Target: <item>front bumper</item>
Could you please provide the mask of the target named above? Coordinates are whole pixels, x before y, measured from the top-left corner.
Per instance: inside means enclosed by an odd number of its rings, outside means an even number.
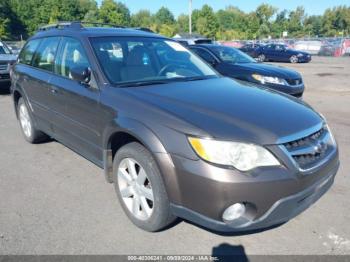
[[[302,83],[298,85],[286,85],[268,84],[262,85],[262,84],[253,79],[247,80],[243,80],[234,78],[234,80],[235,80],[244,85],[248,85],[256,86],[261,88],[266,89],[266,88],[281,92],[286,94],[294,96],[298,98],[302,97],[303,94],[305,89],[304,83]]]
[[[288,94],[299,98],[303,95],[305,88],[305,87],[303,83],[298,85],[282,85],[268,84],[265,86],[274,90]]]
[[[298,62],[303,63],[307,63],[311,61],[312,59],[311,55],[306,56],[298,57]]]
[[[338,152],[336,152],[332,158],[321,168],[309,174],[301,174],[286,168],[262,168],[250,174],[246,174],[233,170],[229,170],[214,166],[200,160],[196,161],[185,159],[178,156],[172,156],[178,178],[176,186],[180,191],[177,203],[173,201],[171,206],[173,214],[215,231],[230,232],[246,231],[267,228],[288,221],[302,212],[319,199],[333,184],[335,175],[339,167]],[[235,203],[252,203],[255,207],[254,218],[239,225],[223,222],[222,215],[225,209]],[[171,181],[174,187],[176,181]]]

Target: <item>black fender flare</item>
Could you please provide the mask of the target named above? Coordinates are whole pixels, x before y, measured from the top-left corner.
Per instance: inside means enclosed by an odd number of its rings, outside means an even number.
[[[111,122],[105,129],[103,133],[103,160],[105,177],[108,183],[113,183],[113,157],[111,143],[113,137],[119,133],[127,134],[135,138],[143,144],[151,153],[154,157],[160,170],[168,195],[170,201],[177,203],[179,202],[179,187],[174,164],[171,157],[168,153],[158,137],[151,129],[141,122],[135,119],[127,117],[118,117]]]

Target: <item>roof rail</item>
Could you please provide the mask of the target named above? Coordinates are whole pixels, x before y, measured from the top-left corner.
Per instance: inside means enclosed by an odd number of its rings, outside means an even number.
[[[70,27],[70,28],[77,27],[78,25],[78,24],[74,22],[65,21],[61,21],[59,22],[39,27],[39,30],[37,31],[45,31],[55,29],[62,29]]]
[[[80,21],[62,21],[56,23],[43,26],[42,26],[37,30],[40,31],[46,31],[56,29],[66,29],[66,28],[78,30],[84,28],[88,27],[90,25],[98,27],[103,27],[122,28],[128,28],[123,26],[107,23],[94,22]],[[154,33],[151,29],[143,27],[133,27],[129,29],[132,29],[151,33]]]
[[[102,23],[96,22],[78,21],[61,21],[56,23],[43,26],[42,25],[39,29],[39,31],[45,31],[55,29],[63,29],[67,28],[74,29],[81,29],[85,27],[84,25],[88,25],[99,26],[104,27],[102,26],[107,26],[115,28],[125,28],[124,26],[114,25],[116,24]]]
[[[151,33],[154,33],[154,31],[149,28],[143,27],[134,27],[130,29],[138,30]]]

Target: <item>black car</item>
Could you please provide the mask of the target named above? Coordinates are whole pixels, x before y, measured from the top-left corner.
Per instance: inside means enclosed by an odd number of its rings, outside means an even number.
[[[301,75],[297,72],[293,70],[277,66],[260,63],[244,53],[237,49],[220,45],[197,45],[188,47],[203,59],[210,64],[220,73],[225,76],[240,80],[257,84],[292,95],[296,97],[302,97],[304,90],[304,84]]]
[[[311,61],[311,56],[309,53],[292,49],[288,48],[286,45],[282,44],[269,44],[260,47],[255,51],[257,60],[261,62],[268,61],[282,62],[299,63],[307,63]]]
[[[240,50],[245,53],[254,58],[258,57],[256,56],[258,55],[257,50],[263,46],[262,44],[251,43],[247,43],[249,44],[246,44],[239,48],[239,50]]]
[[[140,228],[150,231],[157,231],[172,223],[177,216],[210,228],[222,231],[238,231],[269,227],[276,224],[281,224],[298,215],[321,197],[332,186],[339,164],[338,149],[330,129],[323,117],[300,100],[265,89],[244,87],[232,79],[222,77],[198,57],[174,40],[144,31],[125,28],[89,28],[75,22],[43,28],[29,40],[19,55],[18,63],[14,67],[11,87],[15,110],[24,138],[31,143],[43,142],[49,135],[104,169],[107,182],[113,183],[121,206],[132,222]]]

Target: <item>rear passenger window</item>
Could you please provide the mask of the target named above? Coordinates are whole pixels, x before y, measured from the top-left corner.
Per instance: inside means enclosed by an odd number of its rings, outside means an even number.
[[[32,59],[37,48],[40,43],[41,39],[35,39],[37,40],[32,40],[27,43],[21,52],[19,56],[19,63],[25,64],[27,65],[31,65]]]
[[[60,57],[58,57],[56,64],[56,73],[68,78],[72,79],[71,73],[71,69],[77,67],[89,68],[90,66],[88,61],[87,56],[81,44],[78,40],[72,38],[66,37],[62,41],[62,48],[60,53]]]
[[[52,72],[54,71],[54,65],[55,57],[59,42],[60,38],[58,37],[50,37],[43,40],[42,41],[39,46],[37,51],[36,52],[34,57],[33,66],[38,68]]]
[[[207,62],[209,63],[213,63],[215,62],[215,58],[208,52],[205,50],[198,48],[194,48],[190,50],[193,51],[203,59]]]

